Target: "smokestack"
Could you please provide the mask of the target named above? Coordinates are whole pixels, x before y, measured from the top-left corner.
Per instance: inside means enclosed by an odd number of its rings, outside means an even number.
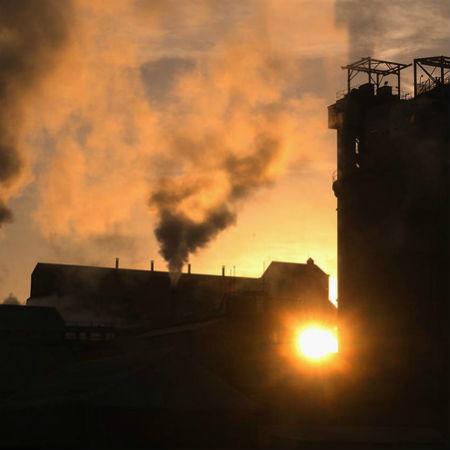
[[[150,267],[150,271],[153,272],[154,270],[154,260],[151,260]]]
[[[191,265],[189,262],[188,266],[188,270],[187,273],[190,274],[191,274]]]
[[[222,268],[222,276],[225,276],[225,265],[223,265]]]
[[[119,259],[120,258],[116,257],[115,262],[115,268],[118,269],[119,269]]]

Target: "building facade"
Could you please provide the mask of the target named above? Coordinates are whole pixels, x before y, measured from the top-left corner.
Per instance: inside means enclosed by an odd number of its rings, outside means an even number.
[[[328,275],[311,261],[305,264],[277,262],[272,262],[262,276],[257,278],[231,276],[217,275],[198,274],[189,272],[180,274],[175,284],[168,272],[162,271],[80,266],[73,265],[38,263],[31,276],[31,290],[27,305],[54,306],[67,322],[90,323],[104,323],[128,326],[140,323],[150,327],[163,327],[169,325],[233,311],[233,314],[263,314],[266,301],[273,299],[273,303],[282,303],[289,300],[299,303],[320,306],[334,310],[334,306],[328,300]]]
[[[450,215],[449,161],[450,149],[449,81],[450,57],[417,58],[414,62],[414,97],[406,98],[401,93],[400,76],[410,65],[364,58],[344,68],[348,74],[348,92],[329,108],[329,128],[337,130],[337,174],[332,186],[338,202],[338,274],[340,349],[356,368],[366,373],[376,369],[381,373],[392,375],[392,389],[411,381],[411,389],[424,392],[424,401],[428,406],[448,395],[446,382],[441,382],[448,372],[449,350],[450,301],[449,297]],[[367,77],[360,86],[352,87],[356,76]],[[382,83],[393,78],[397,86]]]

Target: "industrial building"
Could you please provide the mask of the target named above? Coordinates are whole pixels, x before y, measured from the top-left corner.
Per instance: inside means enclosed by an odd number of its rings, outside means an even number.
[[[169,272],[154,270],[153,262],[149,270],[139,270],[68,265],[37,263],[31,278],[31,290],[27,305],[56,307],[67,323],[106,323],[121,326],[143,326],[147,328],[162,327],[223,314],[229,311],[235,314],[260,314],[271,305],[289,302],[302,305],[313,305],[317,310],[334,317],[335,307],[328,301],[328,276],[310,259],[306,264],[272,262],[260,278],[226,276],[224,268],[221,276],[191,273],[190,265],[187,273],[182,273],[175,284]]]
[[[332,186],[338,202],[338,285],[340,350],[355,372],[359,370],[376,397],[386,399],[385,411],[394,411],[401,402],[408,413],[401,418],[405,423],[409,420],[440,422],[448,419],[449,337],[450,300],[448,286],[450,262],[450,193],[449,154],[450,115],[449,92],[450,57],[439,56],[415,59],[412,65],[366,58],[346,66],[348,86],[344,95],[329,107],[329,128],[337,130],[337,173]],[[403,76],[408,70],[414,84],[414,97],[402,94]]]
[[[324,378],[305,378],[298,389],[299,369],[286,356],[284,346],[271,340],[265,331],[273,329],[274,312],[278,307],[300,314],[310,311],[334,321],[336,309],[328,299],[328,276],[310,259],[304,264],[272,262],[259,278],[212,275],[182,273],[175,284],[169,272],[153,270],[135,270],[38,263],[32,274],[31,293],[27,306],[4,307],[3,311],[26,315],[30,312],[61,314],[59,336],[65,331],[65,338],[43,344],[27,341],[8,346],[8,352],[14,355],[14,365],[1,367],[0,378],[6,392],[0,408],[4,419],[1,429],[4,443],[24,447],[43,446],[130,448],[257,448],[262,435],[267,442],[278,439],[278,433],[270,428],[272,423],[292,416],[291,410],[308,410],[308,416],[322,415],[322,408],[315,412],[317,384]],[[115,332],[115,339],[91,340],[103,329]],[[28,361],[35,367],[22,372]]]

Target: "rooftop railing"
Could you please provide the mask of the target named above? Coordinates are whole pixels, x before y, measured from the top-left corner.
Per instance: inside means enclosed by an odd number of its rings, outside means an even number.
[[[417,95],[420,95],[430,91],[434,89],[442,84],[440,79],[431,79],[429,78],[424,82],[417,83]],[[448,76],[444,78],[444,85],[450,84],[450,77]]]

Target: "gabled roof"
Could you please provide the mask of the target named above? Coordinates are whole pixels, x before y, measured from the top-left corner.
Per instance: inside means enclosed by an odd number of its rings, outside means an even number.
[[[307,263],[296,263],[290,262],[272,261],[265,271],[263,277],[272,272],[282,272],[288,276],[297,275],[302,275],[312,271],[328,276],[320,267],[316,265],[312,259],[309,259]]]

